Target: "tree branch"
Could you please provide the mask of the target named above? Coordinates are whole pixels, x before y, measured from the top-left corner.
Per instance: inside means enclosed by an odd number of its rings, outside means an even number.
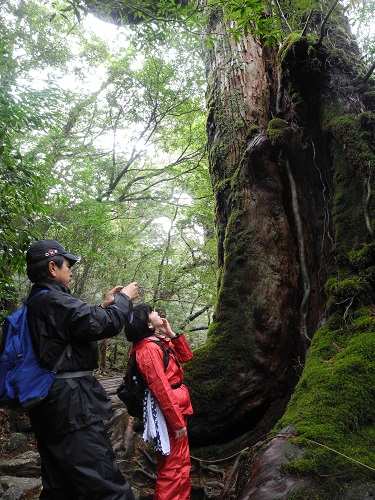
[[[275,0],[276,5],[278,9],[283,20],[285,21],[286,25],[291,33],[292,33],[293,30],[291,28],[282,10],[278,0]]]
[[[325,35],[324,30],[326,24],[330,16],[337,4],[339,0],[335,0],[332,5],[322,23],[320,37],[317,43],[312,46],[317,49],[318,49],[321,47],[323,39]]]
[[[198,317],[203,314],[213,306],[211,305],[207,305],[203,307],[203,308],[186,318],[184,322],[180,324],[178,328],[181,330],[184,330],[187,324],[189,323]],[[201,328],[192,329],[189,331],[194,331],[198,330],[207,329],[205,328],[199,327]]]
[[[302,37],[305,36],[306,36],[307,29],[310,19],[311,19],[313,10],[311,9],[309,13],[304,27],[301,35]]]
[[[364,83],[367,83],[369,80],[371,76],[375,69],[375,60],[373,63],[366,74],[363,80]]]

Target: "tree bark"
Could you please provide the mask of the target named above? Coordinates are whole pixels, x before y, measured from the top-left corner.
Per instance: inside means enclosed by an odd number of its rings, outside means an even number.
[[[195,411],[191,434],[193,442],[206,436],[207,443],[228,441],[256,426],[264,419],[267,423],[260,426],[262,431],[278,419],[296,379],[297,372],[293,367],[304,354],[300,335],[298,305],[302,299],[297,241],[292,212],[286,202],[291,199],[286,178],[279,161],[280,151],[272,146],[267,134],[268,121],[276,114],[276,100],[278,85],[278,67],[270,62],[276,60],[277,49],[266,49],[249,35],[239,43],[223,39],[205,54],[208,89],[208,114],[207,127],[211,176],[216,200],[216,220],[218,240],[219,275],[219,291],[217,307],[206,345],[195,352],[195,358],[188,368],[188,384],[192,389]],[[212,19],[212,30],[221,33],[227,28],[220,19]]]

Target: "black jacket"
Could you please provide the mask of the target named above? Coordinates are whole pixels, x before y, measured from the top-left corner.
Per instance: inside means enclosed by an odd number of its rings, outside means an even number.
[[[35,299],[28,305],[28,323],[33,344],[42,365],[52,370],[68,343],[72,346],[71,355],[65,355],[59,365],[58,372],[64,372],[94,370],[98,365],[98,351],[97,340],[115,336],[121,331],[126,321],[128,321],[133,308],[131,300],[124,294],[117,294],[114,301],[106,310],[98,306],[92,306],[72,296],[66,286],[53,280],[47,280],[34,285],[29,296],[30,299],[38,290],[49,290]],[[47,398],[35,408],[29,410],[29,416],[33,430],[37,437],[49,438],[71,432],[101,420],[110,418],[112,411],[110,398],[94,376],[89,376],[71,379],[56,379]]]

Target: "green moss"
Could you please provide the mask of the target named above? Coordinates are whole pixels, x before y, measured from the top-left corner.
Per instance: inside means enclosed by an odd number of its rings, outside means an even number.
[[[293,46],[301,40],[301,34],[296,32],[293,32],[286,38],[282,46],[279,51],[278,57],[278,61],[280,65],[282,65],[284,60],[287,56],[288,55],[290,50],[292,50]]]
[[[228,157],[233,148],[233,144],[244,144],[246,140],[248,130],[247,125],[241,118],[245,111],[244,109],[245,105],[242,92],[239,90],[230,94],[229,98],[231,102],[225,107],[218,105],[219,101],[216,97],[215,103],[212,103],[209,109],[208,123],[214,127],[216,140],[211,141],[209,153],[209,162],[211,166],[211,172],[214,178],[213,183],[219,181],[218,176],[223,175],[223,165],[225,165],[225,176],[231,176],[238,165],[234,157],[232,163],[228,163]]]
[[[239,118],[237,118],[234,123],[234,128],[237,130],[243,129],[245,127],[245,123],[244,123],[243,119]]]
[[[331,325],[337,326],[337,321],[330,321],[315,333],[309,353],[309,357],[303,374],[284,415],[278,425],[279,429],[292,424],[298,435],[294,442],[304,450],[302,458],[291,462],[286,468],[294,473],[307,475],[333,477],[343,471],[348,482],[354,478],[367,477],[369,470],[359,463],[375,468],[375,407],[373,403],[375,392],[374,380],[375,374],[375,319],[370,309],[361,307],[353,316],[351,323],[342,322],[340,329],[333,329]]]
[[[371,304],[373,300],[374,296],[373,290],[371,285],[365,278],[357,276],[341,279],[336,277],[328,279],[325,288],[329,296],[327,303],[327,309],[329,312],[338,311],[346,311],[349,307],[353,310],[359,306],[364,305]]]
[[[361,130],[361,138],[366,141],[370,144],[374,144],[375,126],[375,113],[372,111],[368,111],[360,114],[356,117],[356,121],[357,121]]]
[[[338,16],[333,15],[332,18],[333,24],[330,26],[335,34],[335,39],[334,43],[328,43],[326,37],[323,41],[322,51],[326,52],[326,56],[335,67],[345,71],[347,75],[350,74],[354,77],[365,68],[360,56],[358,46],[354,38],[349,35],[347,24],[338,10],[337,12]]]
[[[187,383],[192,396],[193,403],[197,413],[210,415],[213,407],[220,405],[224,414],[235,403],[236,393],[228,397],[228,387],[242,383],[238,378],[239,374],[250,365],[255,355],[255,339],[251,336],[243,334],[243,324],[251,325],[253,320],[253,309],[256,302],[255,296],[257,292],[252,285],[258,278],[257,262],[254,247],[254,243],[258,237],[254,228],[244,220],[243,211],[238,208],[232,208],[225,230],[224,249],[224,262],[220,272],[218,296],[214,319],[209,328],[205,345],[194,350],[194,359],[186,367],[185,371]],[[199,432],[204,432],[206,423],[201,418]],[[244,281],[244,272],[248,278]],[[233,189],[234,197],[237,190]]]
[[[367,282],[367,281],[359,277],[355,276],[353,277],[340,280],[337,278],[330,278],[328,279],[325,287],[327,292],[333,295],[336,300],[341,301],[346,300],[351,297],[356,296],[362,293],[371,293],[371,288]]]
[[[251,125],[253,126],[249,126],[247,130],[247,134],[246,135],[248,139],[249,139],[257,134],[259,127],[256,125]]]
[[[304,103],[303,99],[299,93],[295,92],[291,95],[291,99],[293,107],[296,107]]]
[[[226,321],[213,322],[209,327],[206,344],[194,350],[194,379],[190,373],[190,364],[185,367],[186,382],[189,387],[193,402],[199,402],[194,405],[201,413],[210,413],[211,406],[222,405],[223,400],[228,400],[228,382],[237,379],[239,365],[243,364],[245,360],[252,359],[254,347],[246,338],[237,334],[243,324],[244,318],[244,312],[234,307],[232,317]],[[216,370],[220,366],[220,373]]]
[[[367,90],[363,93],[363,98],[366,105],[368,107],[372,109],[374,109],[375,107],[375,88],[369,88],[371,89]]]
[[[375,284],[375,265],[367,267],[365,270],[364,269],[361,273],[361,274],[363,277],[365,279],[370,283],[373,285]]]
[[[293,32],[285,40],[279,51],[278,58],[278,62],[281,68],[288,68],[289,78],[294,69],[298,69],[297,71],[299,83],[301,83],[301,76],[304,75],[308,77],[308,85],[311,85],[311,76],[321,72],[322,64],[322,54],[313,46],[316,41],[315,37],[310,35],[302,37],[300,32]]]
[[[375,113],[372,111],[367,111],[362,113],[357,116],[357,120],[362,128],[369,128],[373,129],[374,125],[375,117]]]
[[[216,195],[219,193],[223,192],[227,189],[230,188],[231,179],[229,178],[225,178],[227,179],[224,179],[214,185],[214,191]]]
[[[327,136],[332,138],[329,143],[334,175],[333,179],[335,195],[333,213],[333,217],[335,233],[335,249],[338,260],[346,259],[349,251],[368,239],[369,235],[364,215],[364,207],[366,202],[367,190],[364,180],[368,177],[368,166],[375,164],[375,156],[370,147],[371,143],[363,138],[363,131],[359,125],[360,121],[347,114],[337,105],[330,104],[323,107],[322,112],[322,127]],[[374,219],[374,204],[369,204],[368,213],[370,219]]]
[[[353,315],[353,321],[351,325],[351,331],[354,333],[375,333],[375,318],[372,309],[364,307],[357,310]]]
[[[271,120],[270,121],[268,125],[268,129],[285,129],[289,128],[289,123],[286,121],[280,118],[275,118]]]
[[[311,44],[308,48],[307,53],[310,57],[315,58],[317,56],[317,52],[314,46],[312,45]]]
[[[363,270],[371,266],[375,263],[375,243],[371,243],[369,244],[365,244],[361,249],[357,250],[351,250],[349,253],[349,260],[352,266],[359,270]]]
[[[267,132],[271,143],[274,145],[281,144],[287,144],[290,138],[291,131],[290,126],[288,122],[282,119],[278,118],[273,118],[268,124]]]
[[[350,168],[353,169],[353,166],[362,170],[364,165],[368,165],[369,160],[374,162],[375,158],[366,141],[361,138],[361,132],[359,126],[363,120],[357,120],[351,115],[347,114],[343,114],[342,110],[336,105],[325,106],[323,116],[322,125],[324,130],[330,132],[335,138],[335,140],[340,142],[340,147],[344,149],[346,159],[349,163]]]

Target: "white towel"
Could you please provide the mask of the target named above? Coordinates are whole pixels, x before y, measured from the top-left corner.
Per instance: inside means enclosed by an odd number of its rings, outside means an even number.
[[[154,439],[154,447],[155,451],[161,451],[163,455],[170,455],[170,443],[168,434],[166,421],[158,403],[149,389],[146,389],[144,399],[143,414],[144,430],[142,438],[145,443]]]

